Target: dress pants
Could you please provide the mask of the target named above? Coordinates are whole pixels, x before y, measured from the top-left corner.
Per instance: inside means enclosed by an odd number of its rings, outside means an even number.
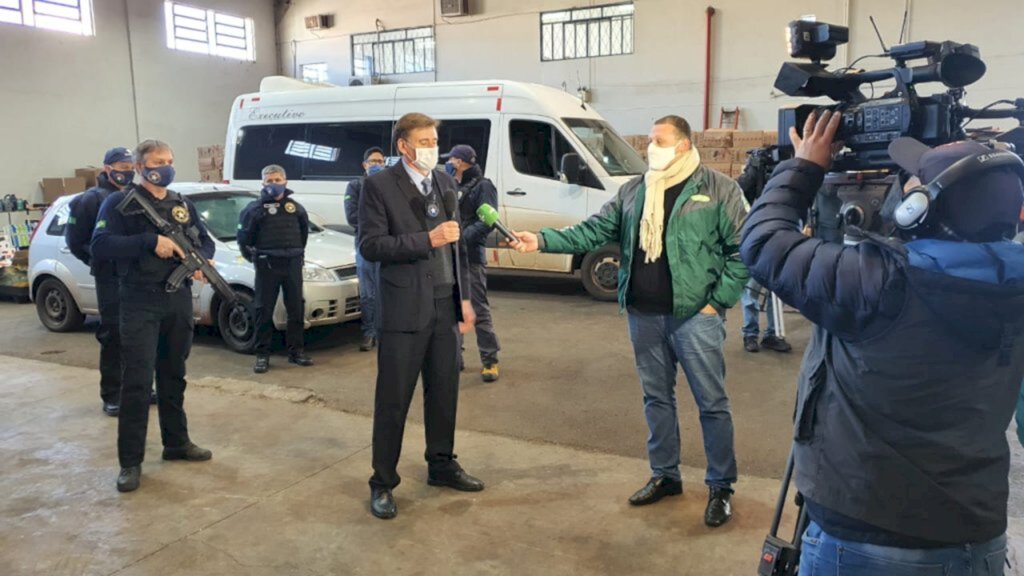
[[[101,321],[95,337],[100,344],[100,394],[103,403],[119,404],[121,396],[122,366],[120,331],[120,306],[119,279],[115,276],[95,277],[95,285],[97,300]]]
[[[431,471],[443,471],[454,467],[454,437],[458,397],[459,375],[457,362],[458,352],[458,325],[454,300],[449,296],[434,300],[434,315],[428,327],[417,332],[400,332],[384,331],[379,334],[378,368],[373,429],[373,475],[370,480],[371,487],[391,489],[399,485],[401,479],[397,473],[406,419],[418,377],[423,376],[424,420],[426,432],[426,460]]]
[[[293,356],[304,352],[304,313],[302,257],[281,258],[260,256],[256,259],[255,304],[256,337],[255,352],[260,355],[269,355],[272,335],[274,330],[273,315],[279,294],[282,290],[287,314],[286,342],[289,355]]]

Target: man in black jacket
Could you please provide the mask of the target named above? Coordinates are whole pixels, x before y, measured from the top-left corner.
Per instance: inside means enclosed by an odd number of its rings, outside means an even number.
[[[359,284],[362,337],[360,351],[371,351],[376,345],[379,318],[377,294],[379,290],[379,264],[366,261],[357,249],[356,254],[356,265]],[[359,201],[365,176],[348,183],[344,201],[344,205],[347,223],[354,229],[357,246],[360,238],[360,230],[358,216]],[[384,169],[385,159],[383,150],[378,147],[371,147],[364,152],[362,165],[366,178]]]
[[[122,370],[119,330],[119,308],[118,281],[113,262],[93,259],[90,244],[100,207],[107,196],[122,189],[133,181],[134,175],[133,154],[128,148],[118,147],[107,151],[103,159],[104,170],[97,178],[97,184],[72,200],[69,207],[69,214],[65,230],[66,243],[72,254],[90,268],[90,273],[94,278],[96,295],[100,316],[100,325],[95,335],[100,344],[100,391],[104,413],[112,417],[118,416],[120,409]]]
[[[800,373],[794,444],[796,482],[812,521],[803,538],[801,574],[845,574],[921,575],[929,565],[938,574],[1002,574],[1006,545],[1009,452],[1005,434],[1024,373],[1024,246],[1012,242],[1024,196],[1021,180],[1024,168],[1018,157],[971,142],[958,142],[932,149],[912,139],[899,139],[889,147],[893,160],[915,177],[905,198],[894,197],[892,219],[904,228],[905,242],[873,236],[859,244],[846,246],[803,236],[799,227],[829,167],[840,116],[826,112],[818,123],[812,114],[799,137],[791,130],[797,157],[780,165],[744,225],[741,253],[754,278],[816,324]]]
[[[262,172],[264,186],[261,192],[261,198],[249,204],[241,213],[236,240],[242,255],[255,265],[255,313],[256,335],[254,372],[260,374],[268,371],[270,348],[273,329],[273,314],[279,295],[282,291],[287,315],[286,341],[288,349],[288,362],[304,367],[313,366],[313,361],[304,354],[304,325],[303,272],[305,248],[308,240],[308,216],[304,208],[290,197],[293,193],[287,186],[287,178],[284,168],[278,165],[268,165]]]
[[[476,318],[475,330],[482,366],[481,377],[484,382],[493,382],[499,379],[498,353],[500,348],[494,329],[487,293],[487,280],[485,242],[492,229],[478,218],[477,211],[484,203],[497,210],[497,192],[493,183],[485,177],[478,164],[475,150],[467,145],[457,145],[445,156],[448,160],[445,166],[447,172],[454,177],[459,186],[459,208],[463,239],[469,263],[470,295]],[[460,369],[463,364],[460,350]]]
[[[359,205],[360,251],[367,260],[380,263],[380,300],[381,322],[373,431],[373,475],[370,480],[372,514],[380,519],[393,518],[398,511],[391,491],[401,482],[397,470],[407,414],[417,380],[422,373],[428,483],[464,491],[483,491],[484,483],[466,473],[455,460],[454,441],[458,394],[458,332],[466,333],[476,319],[465,289],[469,284],[465,251],[460,248],[460,229],[457,221],[456,184],[445,172],[436,169],[438,158],[437,122],[424,114],[410,113],[399,119],[394,130],[394,145],[403,156],[400,163],[365,180]]]

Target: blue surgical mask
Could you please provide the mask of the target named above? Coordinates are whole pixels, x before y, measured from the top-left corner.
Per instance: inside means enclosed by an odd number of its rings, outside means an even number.
[[[132,182],[136,173],[132,170],[119,171],[117,170],[112,170],[109,174],[109,179],[117,185],[122,187]]]
[[[271,183],[264,186],[264,190],[268,193],[271,198],[276,198],[284,194],[286,190],[286,184]]]
[[[380,172],[386,168],[382,165],[373,164],[369,167],[367,171],[367,176],[372,176]]]
[[[165,165],[155,168],[143,167],[143,177],[150,183],[160,187],[167,187],[174,181],[175,171],[173,165]]]
[[[445,171],[450,175],[454,177],[456,176],[457,172],[457,170],[454,165],[450,163],[446,163],[445,166]]]

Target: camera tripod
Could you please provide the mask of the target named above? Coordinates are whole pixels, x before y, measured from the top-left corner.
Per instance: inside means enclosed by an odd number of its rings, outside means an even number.
[[[788,541],[783,539],[778,536],[781,520],[785,509],[794,466],[794,453],[791,449],[784,475],[770,531],[764,543],[758,569],[757,576],[795,576],[798,572],[802,541],[801,537],[810,522],[803,504],[803,496],[797,491],[794,501],[798,509],[798,516],[792,540]]]

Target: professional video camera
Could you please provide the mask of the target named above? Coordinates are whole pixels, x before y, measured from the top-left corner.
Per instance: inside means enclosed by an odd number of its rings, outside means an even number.
[[[843,115],[837,139],[845,142],[846,149],[836,160],[815,203],[809,222],[818,237],[831,241],[855,242],[861,239],[860,231],[885,234],[881,212],[886,196],[893,187],[901,185],[897,165],[888,157],[887,146],[895,139],[908,136],[933,146],[967,138],[964,126],[968,120],[980,118],[1016,118],[1024,127],[1024,99],[1002,100],[980,109],[970,108],[963,103],[965,87],[979,80],[987,70],[976,46],[948,41],[919,41],[886,48],[883,41],[883,53],[862,57],[886,57],[895,61],[895,67],[871,71],[854,70],[852,65],[831,72],[823,62],[835,57],[837,46],[848,42],[849,28],[808,20],[789,22],[786,33],[791,58],[807,58],[811,62],[785,62],[773,86],[789,96],[827,97],[838,103],[827,106],[806,104],[780,109],[778,125],[780,155],[785,158],[792,153],[788,129],[795,126],[799,133],[810,111],[835,110]],[[947,88],[944,93],[919,97],[915,85],[939,81]],[[874,82],[895,81],[895,88],[874,98]],[[1016,130],[995,138],[1009,142],[1019,141],[1024,130]],[[860,90],[866,85],[871,86],[871,98]],[[996,104],[1010,104],[1010,108],[991,109]],[[924,59],[924,64],[914,66],[909,63]]]

